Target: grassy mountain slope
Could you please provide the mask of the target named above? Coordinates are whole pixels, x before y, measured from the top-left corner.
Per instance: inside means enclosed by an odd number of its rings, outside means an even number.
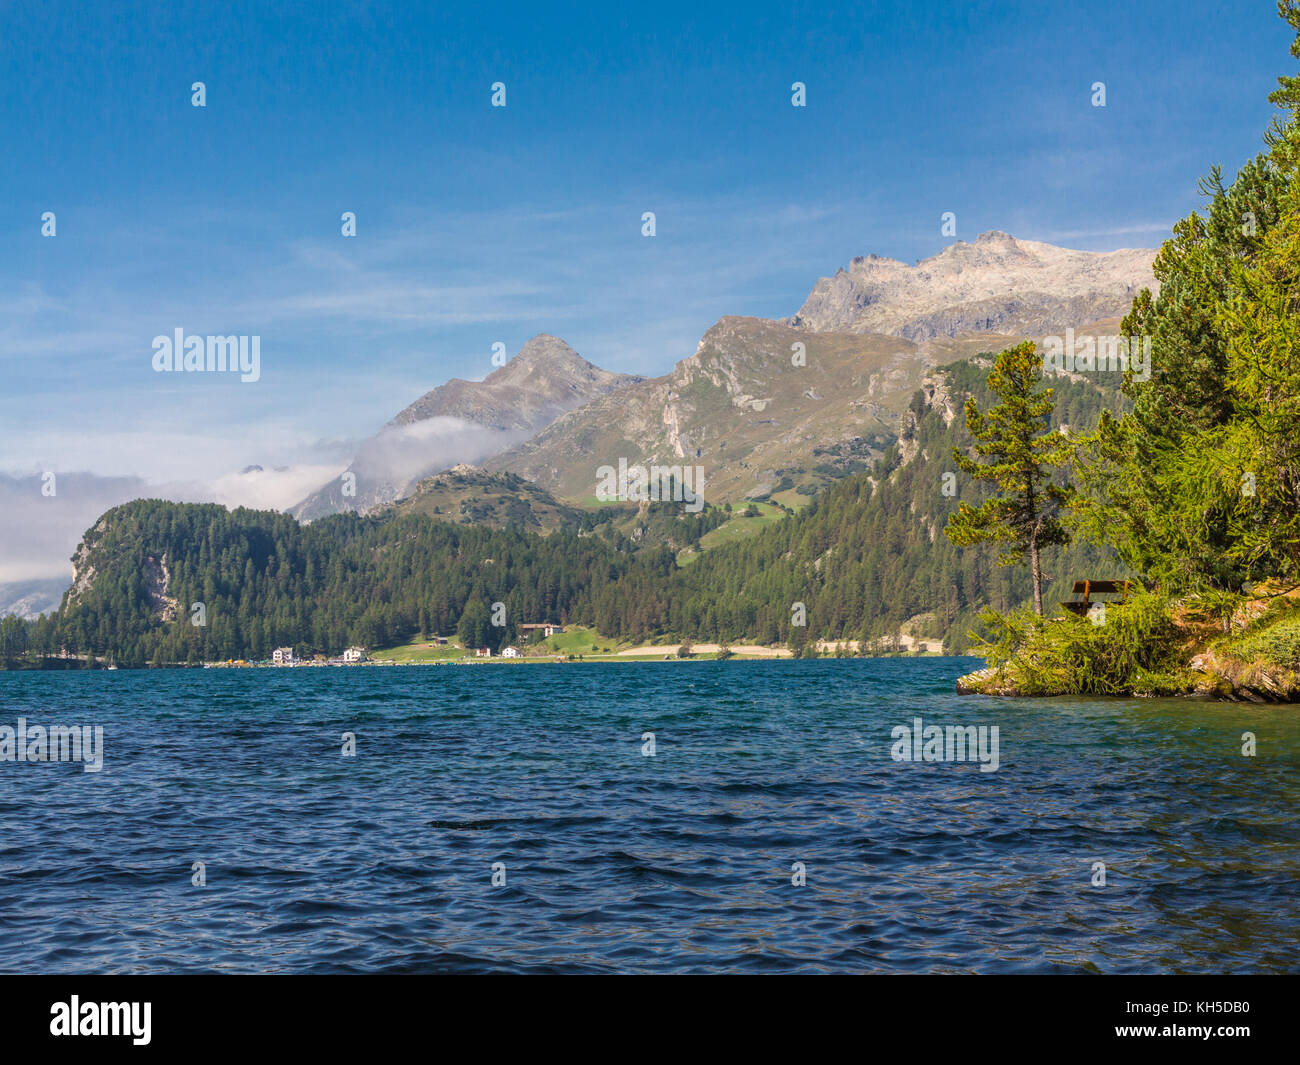
[[[394,502],[388,509],[395,515],[417,514],[444,521],[502,529],[509,526],[545,534],[561,528],[576,528],[581,526],[585,512],[576,507],[559,502],[546,490],[515,475],[492,473],[472,466],[460,465],[419,482],[408,497]]]
[[[895,440],[915,389],[931,368],[1019,338],[984,335],[934,338],[921,343],[891,336],[809,331],[766,319],[727,317],[708,330],[695,353],[666,376],[618,389],[560,418],[536,437],[484,463],[486,467],[516,473],[569,500],[592,498],[600,465],[617,466],[621,457],[631,464],[690,464],[704,467],[706,501],[715,502],[773,498],[790,505],[805,502],[841,476],[870,469]],[[1113,332],[1117,322],[1113,320],[1079,327],[1079,334]]]
[[[630,572],[621,588],[597,595],[596,622],[601,631],[654,635],[657,629],[707,639],[780,641],[799,646],[813,640],[891,640],[917,615],[932,614],[928,635],[944,637],[948,649],[962,650],[981,610],[990,605],[1005,611],[1029,597],[1028,578],[1017,568],[998,567],[993,550],[956,548],[942,535],[947,516],[963,498],[974,504],[985,497],[983,487],[957,478],[955,496],[944,495],[945,474],[954,470],[951,448],[968,444],[961,410],[968,393],[987,403],[983,387],[984,366],[964,360],[929,375],[911,399],[901,437],[871,473],[850,476],[834,484],[797,515],[774,522],[751,537],[709,550],[676,575],[670,588],[627,587],[640,576]],[[1079,430],[1094,424],[1102,410],[1123,406],[1114,383],[1097,374],[1093,379],[1057,377],[1058,421]],[[1048,599],[1064,597],[1071,578],[1119,575],[1118,563],[1089,546],[1079,545],[1047,555]],[[806,626],[792,624],[797,603],[805,604]]]

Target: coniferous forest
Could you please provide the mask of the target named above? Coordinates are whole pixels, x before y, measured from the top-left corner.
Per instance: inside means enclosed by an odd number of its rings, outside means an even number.
[[[958,507],[980,508],[994,492],[973,460],[970,428],[990,409],[991,353],[935,370],[914,397],[898,438],[871,470],[837,480],[803,509],[742,540],[711,548],[682,566],[676,553],[723,520],[715,508],[695,517],[670,504],[649,504],[642,529],[656,533],[635,543],[590,514],[545,537],[514,527],[496,530],[441,522],[436,515],[388,512],[373,517],[335,516],[304,526],[281,514],[143,499],[104,514],[77,550],[77,580],[58,613],[27,624],[8,617],[0,629],[2,660],[69,653],[136,666],[264,657],[277,645],[333,654],[350,644],[380,647],[423,634],[457,634],[468,645],[500,646],[524,619],[584,624],[611,638],[783,642],[798,651],[817,641],[854,641],[887,649],[909,622],[963,652],[987,607],[1007,616],[1031,598],[1033,588],[1019,560],[978,539],[1000,533],[966,524],[965,547],[944,535]],[[1226,620],[1239,605],[1229,599],[1265,583],[1300,579],[1300,76],[1282,76],[1269,100],[1280,109],[1259,152],[1230,180],[1215,166],[1201,183],[1206,206],[1176,224],[1153,265],[1160,292],[1140,291],[1121,329],[1152,342],[1151,375],[1089,373],[1043,374],[1035,433],[1053,429],[1067,439],[1071,460],[1052,472],[1053,496],[1068,501],[1041,563],[1045,604],[1066,595],[1071,578],[1128,576],[1169,603],[1174,596],[1219,596]],[[1281,4],[1278,10],[1298,35],[1291,54],[1300,57],[1300,5]],[[492,623],[497,604],[504,604],[506,624]]]
[[[589,625],[610,638],[742,641],[788,644],[797,651],[818,640],[866,640],[885,649],[907,619],[930,613],[926,632],[946,636],[946,648],[960,653],[983,607],[1014,607],[1029,594],[1024,576],[985,550],[956,548],[941,535],[948,514],[960,499],[979,498],[980,487],[960,480],[944,493],[952,448],[967,443],[959,409],[966,394],[983,399],[984,360],[955,363],[934,374],[935,386],[916,392],[901,437],[870,472],[845,477],[802,511],[773,523],[751,540],[720,546],[679,567],[672,547],[638,544],[620,535],[603,536],[598,519],[563,528],[549,535],[449,523],[424,514],[336,515],[303,526],[285,514],[144,499],[110,510],[88,533],[76,556],[79,578],[58,614],[6,630],[6,657],[26,648],[36,655],[83,654],[129,666],[266,658],[275,647],[291,645],[301,654],[337,654],[348,646],[384,647],[419,635],[457,635],[464,646],[498,647],[517,638],[519,622],[541,620]],[[1058,423],[1075,432],[1125,405],[1115,387],[1063,376],[1056,382]],[[716,506],[692,516],[679,504],[650,504],[642,525],[675,544],[695,542],[724,516]],[[1116,571],[1104,552],[1085,546],[1057,553],[1052,574]],[[496,603],[504,604],[505,626],[491,623]],[[796,604],[803,604],[804,625],[795,624]]]

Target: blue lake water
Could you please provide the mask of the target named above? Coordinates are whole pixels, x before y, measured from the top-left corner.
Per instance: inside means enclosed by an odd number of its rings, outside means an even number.
[[[955,696],[952,683],[971,659],[883,659],[266,670],[0,673],[0,725],[102,724],[106,759],[98,774],[74,764],[0,762],[0,968],[7,972],[641,972],[1300,972],[1300,716],[1296,709],[1142,700],[1003,700]],[[998,726],[1000,765],[894,761],[891,730],[920,716],[928,724]],[[342,757],[341,733],[355,733],[356,757]],[[1257,736],[1258,755],[1241,755],[1245,731]],[[207,886],[192,885],[194,862],[204,862]],[[1094,886],[1094,862],[1106,863],[1106,886]],[[642,733],[654,732],[655,756],[643,755]],[[505,886],[492,884],[494,862],[504,865]]]

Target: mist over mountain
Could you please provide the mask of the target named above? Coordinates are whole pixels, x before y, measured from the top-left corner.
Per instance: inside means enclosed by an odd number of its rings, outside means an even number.
[[[527,439],[561,415],[626,384],[638,382],[642,378],[605,371],[587,361],[561,339],[542,332],[528,341],[514,358],[479,382],[454,379],[428,392],[399,412],[381,431],[362,445],[343,477],[332,480],[289,510],[300,521],[349,510],[365,512],[405,496],[421,479],[458,464],[475,464]]]
[[[53,613],[59,606],[64,593],[71,582],[71,576],[48,579],[0,583],[0,617],[13,614],[25,620],[32,620],[43,614]]]
[[[86,472],[53,472],[20,476],[0,474],[0,544],[5,545],[0,561],[0,587],[27,587],[29,582],[62,580],[65,586],[72,573],[71,556],[80,536],[108,508],[147,493],[149,484],[137,477],[103,477]],[[26,591],[0,592],[0,598],[18,599],[27,595]]]

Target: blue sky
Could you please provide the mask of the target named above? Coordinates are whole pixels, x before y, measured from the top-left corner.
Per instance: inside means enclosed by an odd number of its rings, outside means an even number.
[[[1289,34],[1270,3],[916,4],[587,5],[401,4],[160,3],[155,5],[7,4],[0,15],[0,242],[1,474],[57,470],[206,483],[244,465],[326,467],[418,395],[452,376],[482,378],[496,340],[513,352],[535,332],[557,333],[599,366],[628,372],[665,373],[721,314],[788,315],[818,278],[871,251],[911,261],[941,250],[940,214],[956,211],[959,239],[990,229],[1086,249],[1157,246],[1173,221],[1197,205],[1196,180],[1216,161],[1231,170],[1258,150],[1277,74],[1290,69]],[[261,381],[153,373],[151,339],[181,326],[189,332],[261,335]],[[357,212],[358,237],[340,236],[341,212]],[[792,82],[807,83],[807,108],[791,107]],[[57,237],[40,236],[43,211],[57,213]],[[1090,106],[1092,82],[1106,82],[1107,107]],[[657,236],[640,235],[642,211],[657,213]],[[191,107],[192,82],[206,83],[207,107]],[[489,106],[495,81],[506,83],[507,107]]]

